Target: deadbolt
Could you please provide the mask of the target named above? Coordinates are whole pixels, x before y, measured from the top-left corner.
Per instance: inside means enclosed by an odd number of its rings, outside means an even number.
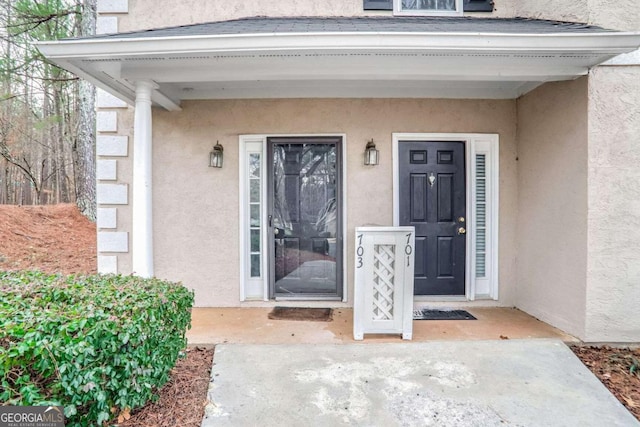
[[[465,217],[462,216],[458,218],[458,222],[460,223],[464,223],[465,221]]]
[[[462,235],[466,234],[466,229],[463,227],[459,227],[457,231],[458,235]]]

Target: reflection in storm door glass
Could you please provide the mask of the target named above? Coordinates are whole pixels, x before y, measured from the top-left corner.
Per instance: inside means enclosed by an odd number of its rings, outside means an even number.
[[[273,143],[273,210],[275,241],[275,294],[280,296],[305,294],[324,295],[337,295],[336,241],[337,237],[337,179],[336,162],[337,148],[335,143]]]

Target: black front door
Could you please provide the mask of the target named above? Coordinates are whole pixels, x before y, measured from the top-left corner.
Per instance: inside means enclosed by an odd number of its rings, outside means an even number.
[[[465,161],[465,147],[463,142],[437,141],[400,141],[398,146],[399,162],[399,225],[415,226],[415,295],[449,295],[456,296],[465,294],[466,208]]]
[[[342,227],[341,184],[341,137],[278,137],[268,139],[269,184],[270,276],[271,297],[282,298],[326,299],[340,299],[342,292],[342,257],[341,234]]]

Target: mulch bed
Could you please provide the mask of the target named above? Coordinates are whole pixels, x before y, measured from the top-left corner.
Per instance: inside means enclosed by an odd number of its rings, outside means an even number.
[[[151,403],[132,413],[129,419],[117,425],[123,427],[199,427],[202,421],[206,404],[206,399],[214,350],[195,347],[187,349],[187,357],[179,360],[171,372],[171,379],[159,392],[160,397],[157,402]]]
[[[581,360],[619,400],[636,418],[640,421],[640,348],[633,349],[623,348],[614,348],[607,346],[596,347],[592,346],[571,346],[573,351]],[[634,365],[635,372],[631,372]]]
[[[76,206],[71,203],[46,206],[26,206],[0,205],[0,270],[21,270],[36,269],[49,273],[76,274],[95,274],[97,269],[96,240],[96,225],[80,214]]]

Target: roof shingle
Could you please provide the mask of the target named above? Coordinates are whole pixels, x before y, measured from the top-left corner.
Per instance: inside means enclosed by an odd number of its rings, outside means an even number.
[[[388,17],[290,17],[277,18],[269,17],[257,17],[163,28],[122,33],[98,35],[89,37],[87,39],[186,37],[216,35],[288,33],[366,32],[412,32],[435,33],[483,33],[526,34],[564,34],[610,32],[603,28],[586,24],[523,18],[485,18],[463,17]]]

